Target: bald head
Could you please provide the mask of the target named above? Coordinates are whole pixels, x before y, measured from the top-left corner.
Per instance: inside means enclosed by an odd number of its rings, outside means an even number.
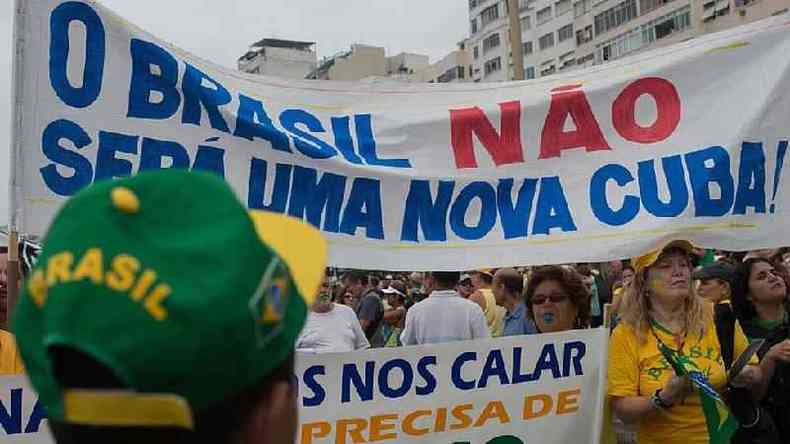
[[[519,298],[523,291],[523,277],[515,269],[509,268],[504,268],[497,271],[494,277],[494,281],[495,285],[503,287],[506,292],[510,295]]]

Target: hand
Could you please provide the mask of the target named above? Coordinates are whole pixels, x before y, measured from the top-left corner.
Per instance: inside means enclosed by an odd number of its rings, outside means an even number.
[[[776,344],[766,353],[765,358],[775,361],[783,362],[787,363],[790,362],[790,339],[787,339],[782,342]]]
[[[753,365],[747,365],[742,370],[731,382],[731,386],[740,388],[757,386],[762,381],[762,372],[759,366]]]
[[[680,377],[674,374],[665,385],[661,391],[660,395],[663,400],[670,404],[675,404],[681,401],[693,392],[693,388],[688,375]]]

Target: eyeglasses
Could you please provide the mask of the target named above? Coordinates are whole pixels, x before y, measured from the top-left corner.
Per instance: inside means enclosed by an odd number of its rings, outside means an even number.
[[[543,295],[533,296],[531,301],[533,306],[544,305],[548,300],[555,304],[558,304],[568,300],[568,296],[564,294],[559,293],[555,293],[550,295]]]

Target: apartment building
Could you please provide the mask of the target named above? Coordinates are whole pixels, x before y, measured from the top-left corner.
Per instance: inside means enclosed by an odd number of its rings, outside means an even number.
[[[402,53],[387,58],[385,48],[360,44],[353,44],[349,50],[323,59],[313,71],[307,74],[305,78],[314,79],[352,81],[367,79],[387,78],[393,80],[408,81],[409,77],[428,68],[430,58],[426,55],[407,53]]]
[[[246,53],[237,60],[237,66],[240,71],[248,73],[281,77],[302,79],[309,73],[316,69],[317,59],[314,42],[308,42],[265,38],[252,44]]]
[[[573,68],[595,65],[618,59],[639,51],[680,42],[705,33],[714,32],[786,12],[790,6],[790,0],[519,0],[519,15],[521,26],[525,74],[526,79],[542,77]],[[470,34],[466,44],[473,55],[472,66],[473,81],[509,81],[513,76],[509,37],[508,0],[469,0]]]
[[[525,77],[529,79],[545,76],[571,67],[576,63],[575,47],[574,18],[572,0],[519,0],[519,13],[522,36],[522,47],[524,58]],[[510,32],[507,0],[469,0],[470,35],[467,41],[467,49],[472,52],[473,81],[509,81],[512,77],[512,58],[510,50]]]
[[[702,34],[719,31],[788,11],[789,0],[575,0],[574,7],[578,66],[590,66],[621,58],[636,52],[683,41]]]

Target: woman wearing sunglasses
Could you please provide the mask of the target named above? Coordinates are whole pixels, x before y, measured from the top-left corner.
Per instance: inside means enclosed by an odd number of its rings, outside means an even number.
[[[687,369],[694,369],[704,375],[712,387],[721,393],[727,383],[727,375],[715,326],[712,305],[696,295],[692,282],[691,243],[684,241],[674,241],[634,259],[635,278],[626,295],[620,323],[612,333],[609,350],[608,390],[613,411],[624,422],[637,424],[637,442],[669,444],[708,443],[710,439],[699,393],[692,385],[688,376],[678,376],[666,356]],[[756,396],[763,389],[761,373],[755,358],[730,382],[735,386],[753,389]],[[740,325],[734,324],[734,356],[739,356],[747,347],[748,343]]]
[[[590,294],[584,284],[580,275],[571,269],[559,266],[544,266],[534,270],[529,280],[526,292],[527,311],[540,333],[546,333],[585,328],[589,327],[590,307]]]

